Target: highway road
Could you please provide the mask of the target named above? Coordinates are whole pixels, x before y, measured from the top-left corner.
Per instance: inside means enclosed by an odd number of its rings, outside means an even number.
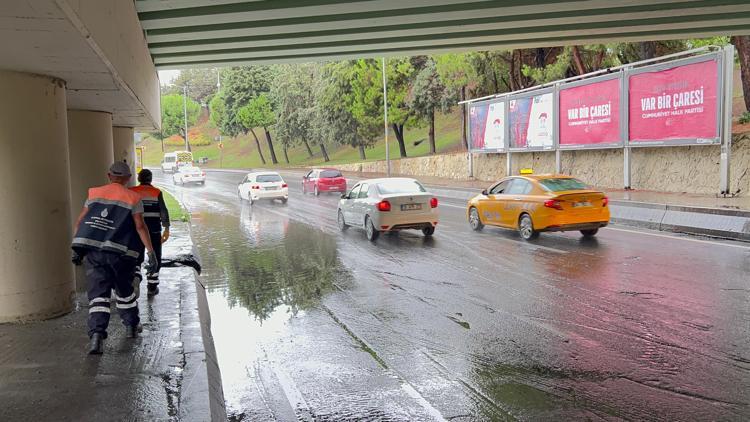
[[[576,233],[543,234],[537,241],[523,242],[515,232],[487,227],[481,232],[472,232],[465,219],[464,203],[441,197],[441,221],[433,239],[414,231],[382,236],[372,244],[361,230],[339,231],[336,224],[337,195],[302,195],[300,172],[283,172],[291,190],[288,204],[262,202],[252,206],[237,199],[237,185],[243,173],[209,171],[207,186],[175,186],[157,170],[156,179],[190,210],[193,239],[203,262],[202,282],[207,286],[214,335],[230,420],[289,420],[352,421],[568,419],[647,420],[746,420],[750,419],[750,247],[746,244],[636,230],[618,226],[602,229],[596,239],[585,241]]]

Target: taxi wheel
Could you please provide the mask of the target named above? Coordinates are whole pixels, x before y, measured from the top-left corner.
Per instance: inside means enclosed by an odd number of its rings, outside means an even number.
[[[527,214],[522,214],[519,220],[518,229],[520,236],[525,240],[531,240],[536,239],[539,235],[538,231],[534,230],[532,221],[531,217]]]
[[[345,231],[350,227],[346,224],[344,216],[342,211],[339,211],[337,220],[338,226],[341,231]]]
[[[594,236],[598,233],[598,228],[594,228],[596,229],[592,229],[582,230],[580,231],[584,238],[590,238]]]
[[[377,239],[379,235],[379,231],[375,228],[373,223],[369,216],[367,216],[365,220],[365,229],[366,231],[367,239],[373,242]]]
[[[472,229],[476,231],[480,231],[484,228],[484,224],[482,223],[477,209],[473,207],[470,209],[469,216],[469,223]]]
[[[425,237],[430,237],[434,234],[435,230],[435,227],[426,227],[422,229],[422,232]]]

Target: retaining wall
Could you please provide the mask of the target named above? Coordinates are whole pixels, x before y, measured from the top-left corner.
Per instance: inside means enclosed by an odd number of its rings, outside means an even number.
[[[720,146],[706,146],[658,147],[652,148],[633,148],[631,156],[631,185],[632,189],[700,194],[716,194],[719,190],[719,162]],[[602,188],[623,189],[623,149],[609,149],[605,150],[562,151],[562,173],[572,174],[590,184]],[[429,176],[456,179],[468,179],[468,157],[466,153],[455,153],[430,156],[392,160],[392,173],[406,176]],[[742,196],[750,196],[750,134],[735,135],[732,148],[730,186],[732,192],[739,190]],[[518,174],[520,168],[532,168],[535,173],[553,173],[555,169],[555,152],[527,152],[512,154],[512,174]],[[477,180],[494,181],[506,175],[506,154],[474,154],[474,175]],[[386,173],[386,161],[373,161],[339,166],[340,170],[370,173]]]

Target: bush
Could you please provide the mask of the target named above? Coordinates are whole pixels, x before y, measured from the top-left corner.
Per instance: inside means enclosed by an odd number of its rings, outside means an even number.
[[[741,124],[745,124],[750,123],[750,111],[746,111],[748,112],[744,112],[739,118],[739,123]]]
[[[188,132],[191,146],[207,146],[211,144],[211,140],[204,134],[200,132],[194,131]],[[164,140],[164,144],[170,146],[184,146],[185,144],[184,138],[178,135],[174,135]]]

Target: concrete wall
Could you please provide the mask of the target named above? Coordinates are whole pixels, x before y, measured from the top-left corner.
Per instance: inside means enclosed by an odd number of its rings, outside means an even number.
[[[634,189],[673,192],[682,192],[698,194],[716,194],[719,190],[719,146],[692,146],[684,147],[633,148],[631,158],[632,182],[630,186]],[[562,151],[562,173],[575,175],[590,184],[602,188],[623,189],[623,149],[603,150]],[[466,179],[468,174],[468,161],[466,153],[450,154],[392,160],[392,170],[394,174],[413,176],[430,176],[454,179]],[[734,136],[731,161],[731,191],[739,191],[742,196],[750,195],[750,134]],[[520,168],[532,168],[535,173],[552,173],[555,169],[555,152],[529,152],[512,154],[512,174],[518,174]],[[475,154],[474,159],[474,175],[477,180],[493,181],[505,176],[506,154]],[[343,165],[339,167],[343,170],[363,172],[382,173],[386,171],[385,161],[377,161]]]
[[[161,125],[159,80],[137,14],[134,1],[110,0],[61,0],[57,3],[70,20],[87,40],[110,70],[116,82],[137,102],[142,105],[142,109],[156,128]],[[118,110],[112,110],[115,118],[114,124],[125,126],[128,119],[119,115]],[[89,109],[96,110],[106,110],[92,105]]]

